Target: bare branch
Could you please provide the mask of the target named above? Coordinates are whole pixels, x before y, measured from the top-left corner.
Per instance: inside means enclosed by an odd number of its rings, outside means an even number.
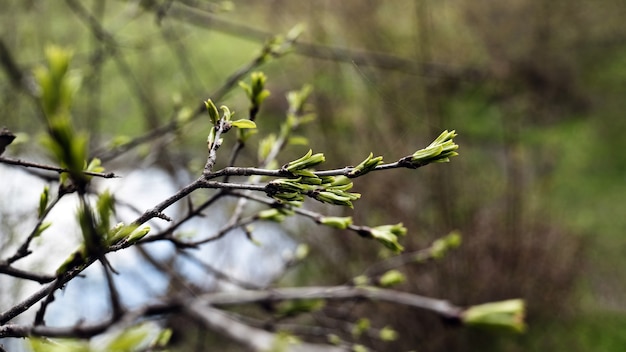
[[[303,299],[347,300],[360,298],[386,302],[422,309],[436,313],[447,318],[459,318],[463,309],[444,300],[426,297],[410,293],[372,287],[336,286],[329,287],[302,287],[280,288],[264,291],[244,291],[211,293],[199,296],[196,300],[206,305],[237,305],[262,302],[281,301]]]
[[[15,268],[11,266],[5,262],[6,263],[0,263],[0,274],[4,274],[15,277],[23,279],[35,281],[41,284],[48,283],[54,280],[56,277],[48,275],[34,273]]]
[[[29,168],[33,168],[52,171],[59,173],[68,173],[71,171],[67,169],[49,165],[31,162],[25,161],[19,159],[15,159],[3,157],[0,157],[0,163],[19,166]],[[109,173],[103,173],[87,171],[81,171],[85,175],[104,178],[115,178],[120,177],[111,172]]]
[[[431,63],[422,63],[385,53],[376,52],[360,51],[311,43],[297,42],[294,45],[294,51],[299,54],[310,57],[326,60],[345,62],[362,66],[370,66],[386,70],[392,70],[420,76],[465,80],[481,80],[487,77],[487,72],[477,68],[467,67],[455,67],[451,65]],[[257,41],[264,41],[272,37],[271,33],[241,24],[231,22],[220,18],[211,13],[176,2],[175,1],[167,11],[167,16],[199,27],[212,29],[242,38],[246,38]]]
[[[210,329],[230,338],[254,350],[259,351],[270,350],[275,347],[280,338],[279,336],[260,329],[254,328],[236,320],[226,312],[220,310],[204,304],[197,300],[185,308],[186,314],[199,320]],[[347,351],[345,349],[329,345],[317,345],[309,343],[299,343],[290,346],[289,351],[299,352],[330,351]]]

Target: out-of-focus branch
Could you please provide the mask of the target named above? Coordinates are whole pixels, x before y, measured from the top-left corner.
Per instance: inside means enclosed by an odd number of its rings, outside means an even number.
[[[36,95],[36,90],[32,84],[28,84],[27,78],[24,73],[15,60],[11,52],[4,42],[3,38],[0,37],[0,64],[4,70],[10,81],[13,86],[28,93],[31,97]]]
[[[19,159],[15,159],[3,157],[0,157],[0,163],[2,163],[30,168],[34,168],[39,169],[53,171],[59,173],[68,173],[71,171],[67,169],[49,165],[31,162],[25,161]],[[83,174],[90,176],[105,178],[114,178],[118,177],[113,172],[105,173],[87,171],[83,171]]]
[[[56,277],[48,275],[42,274],[38,274],[30,272],[15,268],[5,263],[0,263],[0,274],[4,274],[18,278],[35,281],[42,284],[52,282]]]
[[[225,292],[211,293],[199,296],[196,300],[201,304],[218,306],[225,305],[237,305],[254,303],[306,299],[319,299],[336,300],[365,299],[387,302],[422,309],[436,313],[447,318],[459,318],[463,309],[444,300],[426,297],[410,293],[372,287],[339,286],[325,287],[302,287],[280,288],[264,291],[245,290],[233,292]]]
[[[238,321],[224,311],[205,305],[200,301],[195,301],[185,309],[186,314],[197,319],[209,328],[240,343],[253,350],[258,351],[262,351],[271,350],[280,345],[280,336],[251,326]],[[308,343],[298,343],[289,345],[288,351],[298,352],[331,351],[346,351],[346,349],[329,345],[319,345]]]
[[[154,125],[158,124],[158,114],[155,105],[136,78],[132,69],[130,66],[119,53],[118,45],[115,39],[102,25],[79,1],[73,0],[65,0],[68,7],[76,14],[78,18],[86,24],[94,36],[104,44],[109,52],[112,56],[122,76],[133,91],[136,97],[139,101],[144,113],[144,115],[149,124]]]
[[[370,66],[386,70],[402,71],[409,74],[450,79],[471,80],[477,80],[484,79],[488,73],[477,68],[465,67],[455,67],[451,65],[432,63],[420,63],[415,61],[384,53],[363,51],[304,42],[294,42],[294,51],[298,54],[319,59],[352,63],[361,66]],[[175,1],[167,10],[166,16],[200,27],[207,28],[234,35],[241,38],[246,38],[258,41],[265,41],[272,36],[270,33],[248,26],[227,21],[209,12],[180,3]],[[152,10],[156,10],[157,6],[147,6]]]

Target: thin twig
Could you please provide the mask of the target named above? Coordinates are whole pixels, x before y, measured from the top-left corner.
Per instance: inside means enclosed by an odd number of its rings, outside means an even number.
[[[294,44],[294,52],[304,56],[327,60],[350,63],[362,66],[372,66],[380,69],[398,71],[414,75],[472,81],[485,79],[488,75],[486,71],[473,67],[456,67],[452,65],[416,61],[384,53],[349,49],[299,41]],[[176,2],[168,9],[167,16],[179,20],[185,23],[234,35],[240,38],[246,38],[258,41],[265,41],[273,36],[267,32],[245,25],[225,20],[208,12]]]
[[[33,168],[45,170],[52,171],[59,173],[68,173],[71,171],[69,169],[43,164],[25,161],[19,159],[15,159],[3,157],[0,157],[0,163],[2,163],[29,168]],[[120,177],[111,172],[107,173],[103,173],[87,171],[81,171],[85,175],[104,178],[115,178]]]
[[[0,274],[4,274],[18,278],[23,279],[35,281],[41,284],[52,282],[55,278],[54,276],[34,273],[15,268],[11,266],[6,263],[0,263]]]
[[[26,239],[23,244],[19,247],[14,255],[7,259],[7,263],[11,264],[18,260],[23,258],[27,256],[32,253],[29,249],[30,244],[39,232],[39,228],[42,226],[45,219],[50,212],[56,205],[60,200],[66,193],[60,193],[46,208],[39,218],[33,229]]]

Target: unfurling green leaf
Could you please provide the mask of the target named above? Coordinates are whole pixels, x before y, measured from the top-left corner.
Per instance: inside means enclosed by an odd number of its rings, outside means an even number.
[[[267,209],[262,211],[258,213],[258,218],[262,220],[272,221],[280,223],[280,222],[284,221],[285,217],[286,217],[284,213],[280,210],[276,208],[271,208],[273,209]]]
[[[513,299],[504,301],[482,304],[469,307],[462,313],[461,318],[464,324],[471,326],[482,327],[490,329],[510,331],[520,333],[525,332],[525,324],[524,320],[525,312],[525,305],[523,300],[519,299]]]
[[[105,169],[101,164],[101,160],[98,158],[93,158],[89,163],[85,169],[85,171],[91,172],[100,173],[105,171]]]
[[[84,244],[81,244],[78,249],[71,253],[68,257],[59,267],[56,271],[56,274],[59,275],[63,274],[72,268],[86,263],[87,254],[87,250]]]
[[[307,100],[312,91],[312,87],[310,85],[306,85],[298,91],[291,91],[287,93],[287,98],[289,105],[289,109],[290,113],[295,115],[302,111]]]
[[[379,335],[379,336],[382,341],[386,341],[388,342],[397,340],[398,336],[398,333],[392,328],[388,326],[385,326],[384,328],[380,330]]]
[[[351,201],[359,198],[361,194],[355,193],[349,193],[345,192],[338,194],[338,192],[324,191],[314,192],[312,196],[315,199],[321,202],[326,203],[337,205],[346,206],[353,208],[353,205]]]
[[[293,136],[288,139],[288,144],[291,145],[301,145],[305,146],[309,144],[309,140],[305,137],[301,136]]]
[[[227,106],[224,105],[220,106],[220,108],[223,112],[222,118],[223,116],[224,121],[230,121],[232,116],[234,115],[234,112],[231,112],[229,108]]]
[[[38,210],[38,218],[42,217],[48,205],[49,199],[49,187],[46,185],[41,195],[40,194],[40,198]]]
[[[320,223],[324,225],[339,229],[345,229],[350,225],[352,224],[352,217],[323,217],[320,219]]]
[[[449,162],[449,158],[459,154],[455,151],[460,147],[454,143],[453,138],[457,136],[454,130],[450,131],[446,130],[439,136],[427,147],[417,151],[409,157],[404,158],[400,161],[403,166],[415,168],[434,162]]]
[[[258,109],[261,104],[271,93],[266,89],[264,89],[267,78],[264,73],[260,72],[253,72],[251,75],[251,84],[249,85],[244,82],[239,82],[240,87],[244,89],[253,106]]]
[[[402,283],[406,281],[406,278],[404,274],[397,270],[393,269],[386,272],[380,277],[379,282],[380,286],[385,287],[389,287],[397,285]]]
[[[354,177],[361,176],[373,170],[380,164],[383,162],[383,157],[379,156],[375,158],[373,157],[373,153],[370,153],[368,157],[362,162],[350,171],[347,176],[350,177]]]
[[[262,161],[266,160],[270,153],[277,140],[277,139],[275,134],[269,134],[259,142],[258,154],[258,158],[259,162],[264,162]]]
[[[360,336],[370,328],[371,324],[369,319],[365,318],[360,318],[355,324],[352,329],[352,334],[356,339]]]
[[[220,117],[217,108],[210,98],[205,103],[206,108],[207,108],[211,123],[214,125],[216,125]]]
[[[309,246],[306,244],[299,244],[296,248],[295,250],[294,257],[297,261],[301,261],[308,257],[310,250]]]
[[[390,249],[396,252],[400,252],[404,249],[402,245],[399,244],[398,239],[399,236],[404,236],[408,230],[400,223],[395,225],[384,225],[372,228],[367,228],[364,230],[366,234],[377,240]]]
[[[53,224],[49,222],[45,222],[38,226],[33,236],[33,238],[39,237],[40,235],[52,225]]]
[[[69,70],[69,66],[72,56],[72,51],[55,46],[48,46],[45,51],[46,61],[46,66],[37,67],[34,71],[35,78],[39,87],[39,97],[43,111],[48,119],[54,118],[55,116],[66,115],[69,111],[71,105],[72,99],[80,84],[80,76],[70,74]]]
[[[96,228],[99,233],[107,233],[110,228],[110,220],[111,216],[115,213],[115,200],[113,195],[108,191],[104,191],[98,198],[96,205],[96,209],[98,216],[98,220],[96,224]]]
[[[366,275],[360,275],[358,276],[357,276],[352,280],[355,286],[359,287],[370,285],[370,280],[368,276]]]
[[[146,226],[137,229],[132,232],[128,237],[127,241],[132,244],[133,243],[135,243],[140,240],[146,235],[148,234],[151,229],[150,226]]]
[[[311,148],[304,156],[289,163],[282,168],[287,171],[291,172],[299,170],[303,170],[319,164],[324,162],[326,157],[321,153],[316,154],[312,154]]]
[[[153,347],[160,348],[164,348],[169,342],[173,334],[172,330],[168,328],[161,331],[151,345]]]
[[[461,245],[461,236],[456,230],[444,237],[434,241],[430,248],[430,256],[435,259],[439,259],[444,257],[449,250],[456,248]]]
[[[352,346],[352,351],[355,352],[367,352],[369,351],[368,348],[363,345],[357,344],[356,344]]]
[[[256,124],[253,121],[245,119],[239,119],[241,120],[232,121],[231,124],[234,128],[235,127],[242,129],[252,129],[256,128]]]

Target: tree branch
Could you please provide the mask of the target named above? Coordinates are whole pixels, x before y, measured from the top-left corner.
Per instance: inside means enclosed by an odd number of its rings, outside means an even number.
[[[307,299],[347,300],[360,298],[409,306],[433,312],[447,318],[459,318],[463,308],[453,305],[447,301],[394,290],[371,287],[337,286],[321,287],[304,287],[278,288],[265,291],[241,290],[243,291],[210,293],[197,297],[196,301],[202,302],[202,304],[219,306],[226,305],[237,305],[264,302],[271,302],[291,300]]]
[[[185,307],[185,313],[190,316],[195,318],[212,330],[230,338],[238,342],[255,351],[265,351],[273,349],[280,345],[280,336],[266,331],[249,326],[236,320],[227,313],[221,310],[202,304],[202,302],[195,301],[190,305]],[[331,351],[347,351],[345,349],[329,345],[319,345],[308,343],[298,343],[290,345],[288,351],[298,352]]]
[[[33,168],[45,170],[52,171],[59,173],[68,173],[71,171],[67,169],[49,165],[31,162],[25,161],[19,159],[15,159],[3,157],[0,157],[0,163],[2,163],[29,168]],[[111,172],[109,173],[103,173],[87,171],[81,171],[85,175],[98,177],[105,178],[115,178],[120,177]]]

